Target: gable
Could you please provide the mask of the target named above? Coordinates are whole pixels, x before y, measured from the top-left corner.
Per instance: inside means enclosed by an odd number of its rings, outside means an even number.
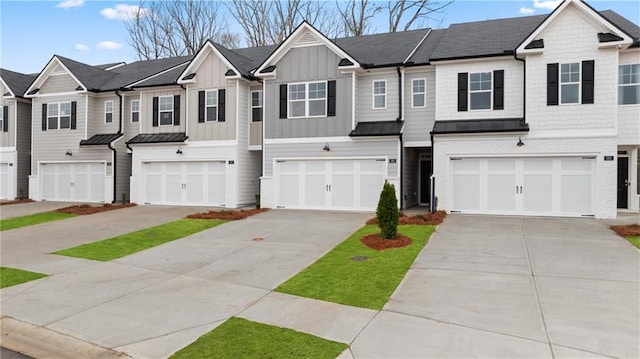
[[[64,93],[75,92],[80,85],[70,74],[66,73],[59,73],[59,74],[48,76],[44,81],[40,87],[39,94]]]
[[[207,41],[198,51],[194,57],[178,77],[178,84],[190,83],[202,81],[202,77],[207,76],[220,76],[224,77],[228,70],[233,71],[239,78],[240,71],[222,54],[216,48],[211,41]],[[201,80],[197,79],[199,73]],[[215,68],[209,68],[209,66],[214,66]]]
[[[26,91],[25,96],[30,97],[38,94],[39,93],[65,93],[85,90],[85,86],[63,65],[55,55],[47,64],[41,73],[36,78]]]
[[[13,95],[9,88],[5,85],[4,81],[0,81],[0,95],[3,97],[13,97]]]
[[[309,46],[317,46],[322,45],[321,41],[317,36],[307,29],[305,29],[299,36],[298,38],[292,45],[293,48]]]

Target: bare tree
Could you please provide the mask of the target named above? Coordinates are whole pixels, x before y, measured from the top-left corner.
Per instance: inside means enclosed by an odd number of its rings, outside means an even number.
[[[383,7],[378,5],[374,2],[367,0],[350,0],[348,1],[339,1],[336,5],[342,24],[343,29],[342,31],[344,36],[359,36],[371,33],[372,31],[371,27],[373,18],[384,9]]]
[[[263,46],[281,43],[304,19],[330,37],[337,34],[337,20],[331,13],[332,9],[325,7],[326,3],[312,0],[289,0],[275,1],[253,0],[233,0],[226,5],[233,16],[243,29],[248,46]]]
[[[396,0],[394,1],[389,1],[387,5],[389,26],[389,32],[405,31],[411,29],[416,21],[425,20],[431,18],[431,14],[437,13],[449,5],[454,1],[415,0]],[[404,26],[400,29],[402,23]]]
[[[223,31],[227,26],[226,22],[218,16],[219,8],[219,2],[212,0],[185,0],[181,1],[158,1],[142,2],[133,15],[131,21],[125,22],[125,27],[129,36],[128,42],[134,49],[140,59],[153,59],[194,54],[208,39],[218,40],[219,37],[224,41],[233,43],[233,35]]]

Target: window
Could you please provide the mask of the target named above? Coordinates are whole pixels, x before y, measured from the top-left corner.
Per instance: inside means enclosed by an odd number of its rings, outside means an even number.
[[[4,128],[4,122],[5,118],[4,107],[6,107],[1,104],[0,105],[0,128]]]
[[[579,103],[580,83],[580,63],[560,64],[560,104],[575,104]]]
[[[159,99],[159,109],[160,125],[173,125],[173,108],[174,96],[160,96]]]
[[[205,110],[206,116],[205,121],[217,121],[218,95],[218,90],[206,90],[205,93]]]
[[[131,121],[134,122],[139,122],[140,106],[140,100],[132,100],[131,105]]]
[[[412,108],[422,108],[426,107],[426,79],[422,78],[423,79],[412,79]]]
[[[105,101],[105,123],[111,123],[113,120],[113,101]]]
[[[326,117],[327,99],[327,82],[314,82],[312,83],[290,84],[288,86],[288,109],[289,117],[293,118],[298,117]]]
[[[386,80],[381,80],[379,81],[373,81],[373,109],[386,109]]]
[[[252,122],[258,122],[262,121],[263,115],[263,102],[262,91],[261,90],[257,91],[251,91],[251,114]]]
[[[631,64],[627,65],[623,65],[619,66],[619,71],[618,104],[623,105],[640,104],[640,64]]]
[[[71,102],[66,102],[64,103],[51,103],[47,104],[47,125],[48,129],[70,129],[71,119]]]
[[[471,110],[486,110],[491,109],[492,105],[491,103],[492,93],[492,72],[485,72],[483,73],[471,73],[469,76],[469,101]]]

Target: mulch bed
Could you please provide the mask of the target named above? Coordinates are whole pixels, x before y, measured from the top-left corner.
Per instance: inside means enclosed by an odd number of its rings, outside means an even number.
[[[628,237],[635,237],[640,236],[640,224],[629,224],[627,225],[619,225],[609,227],[614,231],[620,236],[627,238]]]
[[[268,208],[259,208],[261,209],[239,210],[241,211],[233,210],[229,210],[211,211],[204,213],[198,213],[186,216],[187,218],[196,219],[211,219],[234,220],[238,220],[246,218],[250,216],[268,211]]]
[[[18,200],[14,200],[8,201],[0,202],[0,206],[4,205],[8,205],[24,203],[35,202],[31,199],[16,199]]]
[[[409,246],[412,242],[410,238],[401,234],[398,234],[396,239],[383,239],[379,233],[377,234],[372,234],[361,237],[361,242],[365,245],[372,249],[379,251],[394,248],[400,248],[404,247]]]
[[[75,205],[58,209],[55,211],[62,213],[72,214],[79,215],[86,215],[108,211],[136,206],[136,203],[127,203],[125,204],[107,204],[96,206],[85,204],[79,205]]]
[[[401,213],[399,219],[399,225],[406,225],[410,224],[417,225],[437,225],[441,223],[446,216],[446,212],[442,211],[438,211],[434,213],[429,213],[421,214],[413,216],[407,216]],[[377,220],[375,217],[368,220],[365,224],[377,224]]]

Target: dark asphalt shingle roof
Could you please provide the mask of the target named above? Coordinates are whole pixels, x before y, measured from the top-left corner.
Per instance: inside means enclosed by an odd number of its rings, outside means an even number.
[[[391,33],[377,34],[335,39],[334,42],[364,67],[372,67],[399,64],[403,63],[424,37],[428,33],[429,29],[414,30]]]
[[[275,45],[256,47],[243,48],[239,49],[228,49],[221,45],[216,43],[213,43],[217,50],[240,71],[242,76],[251,77],[251,71],[255,69],[278,47]]]
[[[529,125],[521,118],[513,118],[511,119],[492,119],[468,120],[435,121],[432,133],[433,135],[439,134],[449,134],[472,133],[486,133],[509,132],[529,132]]]
[[[139,134],[128,141],[127,144],[157,143],[182,142],[186,141],[188,138],[185,133],[161,133],[159,134]]]
[[[611,10],[600,11],[600,13],[603,17],[614,24],[623,31],[633,38],[635,43],[638,44],[640,41],[640,27],[617,13]]]
[[[122,137],[122,134],[96,134],[86,140],[81,140],[80,143],[81,146],[90,145],[106,145],[116,140],[121,137]]]
[[[404,124],[404,122],[400,121],[380,121],[376,122],[359,122],[356,126],[356,128],[348,135],[352,137],[375,136],[383,136],[400,135]]]
[[[5,83],[9,88],[14,95],[18,97],[23,97],[24,93],[35,79],[37,75],[29,75],[16,72],[5,69],[0,69],[0,77]]]
[[[138,83],[133,86],[133,88],[146,87],[160,86],[165,85],[171,85],[176,84],[178,80],[180,75],[184,70],[188,63],[186,63],[176,67],[173,69],[144,81]]]
[[[56,55],[58,59],[81,83],[82,85],[86,86],[87,90],[99,90],[101,85],[108,80],[113,77],[113,73],[96,67],[73,60],[62,56]]]
[[[124,65],[127,63],[123,62],[115,62],[113,63],[108,63],[104,64],[94,65],[93,66],[101,69],[105,69],[105,70],[111,67],[118,65]]]
[[[425,40],[418,48],[411,57],[408,62],[412,65],[428,64],[432,54],[438,46],[446,34],[447,30],[445,29],[435,29],[430,32],[428,36]]]
[[[145,60],[137,61],[114,69],[107,72],[116,74],[100,86],[100,90],[104,91],[115,90],[131,84],[146,78],[160,73],[178,65],[186,63],[192,59],[192,56],[183,56],[177,57],[163,59]]]

